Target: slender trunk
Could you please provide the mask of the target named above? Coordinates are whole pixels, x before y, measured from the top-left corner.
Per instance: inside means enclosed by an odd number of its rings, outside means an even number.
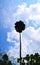
[[[20,34],[20,65],[21,65],[21,32]]]

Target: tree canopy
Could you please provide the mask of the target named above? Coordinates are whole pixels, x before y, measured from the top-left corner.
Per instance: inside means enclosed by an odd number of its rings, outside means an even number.
[[[15,28],[17,32],[21,33],[25,28],[25,24],[20,20],[21,21],[17,21],[15,24]]]

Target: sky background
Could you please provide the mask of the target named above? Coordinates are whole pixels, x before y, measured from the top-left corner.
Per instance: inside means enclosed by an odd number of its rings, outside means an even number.
[[[26,56],[26,54],[32,54],[33,52],[33,54],[38,52],[40,55],[40,0],[0,0],[0,50],[2,50],[2,51],[7,53],[11,58],[11,56],[18,57],[19,57],[19,48],[20,50],[19,44],[20,46],[19,39],[19,33],[15,31],[15,27],[13,26],[15,26],[15,22],[21,20],[25,23],[26,28],[25,29],[22,33],[22,41],[21,39],[22,45],[22,56]]]

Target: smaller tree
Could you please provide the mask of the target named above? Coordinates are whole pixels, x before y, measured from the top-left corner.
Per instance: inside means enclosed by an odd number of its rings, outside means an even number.
[[[12,65],[11,61],[8,59],[8,55],[6,54],[5,53],[2,57],[3,60],[2,65]]]
[[[39,57],[39,54],[37,53],[35,53],[34,58],[37,64],[39,60],[38,61]]]
[[[5,60],[7,63],[8,59],[8,55],[6,54],[4,54],[2,58],[4,62]]]
[[[2,57],[0,54],[1,59],[0,57],[0,65],[12,65],[12,63],[9,59],[7,54],[5,54],[3,55],[2,53]]]
[[[2,57],[3,60],[2,65],[7,65],[8,63],[8,55],[6,54],[5,53]]]

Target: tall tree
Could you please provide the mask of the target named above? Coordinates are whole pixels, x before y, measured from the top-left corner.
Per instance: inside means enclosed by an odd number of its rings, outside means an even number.
[[[16,22],[15,25],[15,29],[18,33],[19,31],[20,37],[20,60],[21,58],[21,34],[22,32],[25,28],[25,24],[20,20]],[[21,59],[20,61],[20,65],[21,65]]]

